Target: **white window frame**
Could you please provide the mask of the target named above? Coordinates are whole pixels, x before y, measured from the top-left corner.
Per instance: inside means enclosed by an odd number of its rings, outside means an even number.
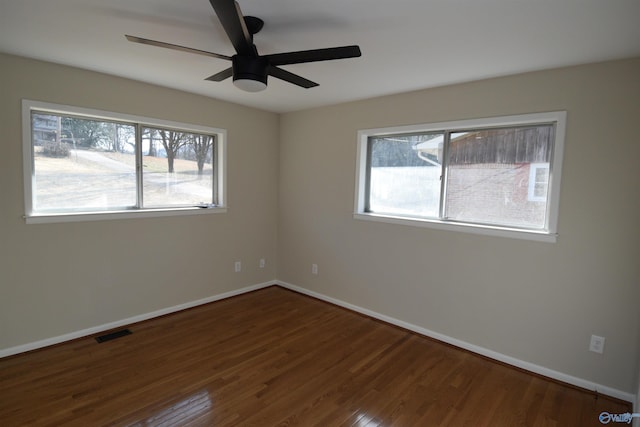
[[[23,99],[22,103],[23,161],[25,218],[26,224],[86,221],[137,218],[223,213],[227,212],[226,197],[226,153],[227,133],[225,129],[171,121],[160,119],[101,110]],[[216,149],[214,171],[216,175],[214,180],[216,199],[216,205],[204,207],[193,206],[182,207],[145,208],[121,210],[110,210],[82,212],[39,213],[33,209],[33,189],[34,177],[31,115],[32,111],[62,115],[71,115],[93,119],[128,122],[143,126],[166,128],[202,134],[215,135],[216,139],[215,148]]]
[[[561,170],[563,158],[567,111],[548,112],[505,116],[391,127],[359,130],[357,136],[357,145],[354,214],[354,219],[361,220],[374,221],[444,230],[547,242],[556,242],[561,182]],[[542,124],[554,124],[555,132],[550,168],[546,222],[545,227],[540,230],[536,230],[451,221],[367,212],[366,207],[367,153],[369,137],[389,135],[477,129],[489,129],[499,127],[511,127]]]

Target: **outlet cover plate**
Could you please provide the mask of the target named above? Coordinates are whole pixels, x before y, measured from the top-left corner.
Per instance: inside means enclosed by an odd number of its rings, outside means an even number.
[[[600,336],[593,335],[592,334],[590,343],[589,350],[596,353],[603,354],[605,341],[605,338]]]

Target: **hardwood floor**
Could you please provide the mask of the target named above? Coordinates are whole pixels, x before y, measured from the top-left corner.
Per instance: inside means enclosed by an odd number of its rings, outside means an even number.
[[[91,337],[0,360],[0,425],[5,426],[273,426],[277,425],[328,426],[601,426],[597,416],[602,412],[621,413],[632,411],[627,403],[592,394],[533,375],[279,287],[272,287],[130,326],[133,334],[99,344]]]

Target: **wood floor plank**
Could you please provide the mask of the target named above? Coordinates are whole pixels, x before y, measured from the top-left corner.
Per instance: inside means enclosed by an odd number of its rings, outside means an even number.
[[[618,413],[631,411],[630,404],[601,396],[515,369],[439,342],[276,286],[129,326],[133,334],[99,344],[90,337],[0,360],[0,426],[259,426],[503,426],[599,426],[598,415],[603,411]]]

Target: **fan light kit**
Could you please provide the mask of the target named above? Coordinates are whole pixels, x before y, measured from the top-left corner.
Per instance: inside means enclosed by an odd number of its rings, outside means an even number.
[[[209,77],[205,80],[219,82],[231,77],[235,86],[247,92],[257,92],[266,89],[268,75],[307,89],[319,84],[280,68],[280,66],[293,64],[359,57],[361,56],[360,48],[356,45],[264,55],[259,55],[252,36],[262,29],[264,22],[259,18],[251,16],[243,16],[238,3],[233,0],[209,0],[236,52],[234,56],[229,56],[168,43],[129,35],[125,36],[129,41],[217,58],[232,61],[232,66]]]

